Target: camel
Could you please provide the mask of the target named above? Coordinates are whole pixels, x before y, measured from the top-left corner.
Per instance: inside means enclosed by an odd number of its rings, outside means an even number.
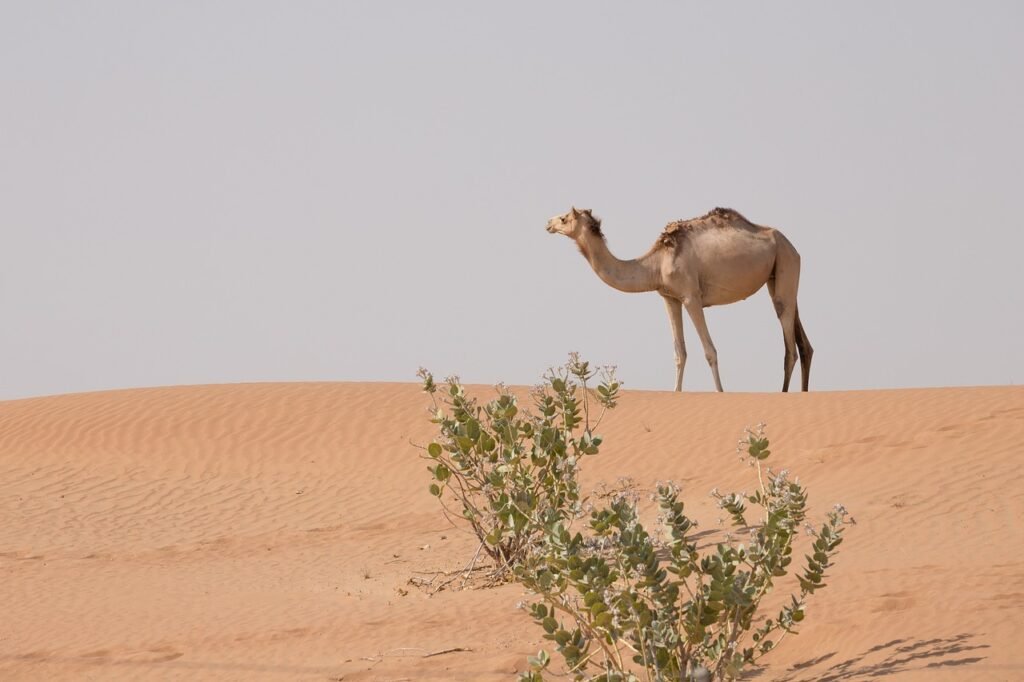
[[[718,391],[723,391],[719,374],[717,352],[708,331],[703,308],[729,304],[748,298],[766,284],[783,332],[785,346],[783,392],[787,392],[799,350],[803,391],[807,391],[813,350],[799,318],[797,299],[800,265],[800,256],[789,240],[777,229],[753,224],[733,209],[717,208],[701,217],[669,223],[651,249],[635,260],[620,260],[610,252],[601,229],[601,221],[588,209],[579,210],[573,207],[569,213],[549,219],[546,229],[549,233],[562,234],[572,239],[600,279],[613,288],[625,292],[657,291],[664,299],[673,334],[676,365],[675,391],[681,391],[686,355],[682,323],[682,307],[686,308],[700,339]]]

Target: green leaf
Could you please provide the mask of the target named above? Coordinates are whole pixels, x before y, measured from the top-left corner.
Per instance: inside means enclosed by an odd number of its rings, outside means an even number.
[[[428,445],[428,452],[429,456],[435,458],[439,457],[442,453],[442,448],[437,442],[433,442]]]

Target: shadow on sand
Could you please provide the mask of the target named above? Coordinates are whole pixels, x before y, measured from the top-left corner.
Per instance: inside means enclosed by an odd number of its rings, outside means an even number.
[[[881,677],[911,670],[925,670],[939,668],[969,666],[985,659],[977,653],[990,645],[976,642],[974,633],[965,633],[950,637],[914,641],[909,638],[897,639],[872,647],[861,654],[839,662],[834,661],[837,651],[793,664],[785,673],[776,678],[788,682],[834,682]]]

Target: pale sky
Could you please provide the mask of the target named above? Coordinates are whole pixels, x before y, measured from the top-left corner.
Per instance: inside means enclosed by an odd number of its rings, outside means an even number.
[[[1020,220],[1024,178],[1024,2],[703,3],[39,2],[0,3],[0,399],[128,387],[254,381],[412,381],[419,365],[472,382],[530,383],[573,349],[595,362],[616,364],[627,388],[670,390],[675,372],[669,324],[658,294],[623,294],[601,283],[568,239],[544,232],[547,219],[576,205],[601,215],[610,248],[622,259],[646,252],[666,223],[724,205],[784,232],[802,254],[800,314],[815,350],[812,390],[1024,383],[1024,227]],[[783,336],[765,291],[739,304],[706,310],[726,391],[777,391],[782,382]],[[686,390],[714,387],[697,338],[686,319]]]

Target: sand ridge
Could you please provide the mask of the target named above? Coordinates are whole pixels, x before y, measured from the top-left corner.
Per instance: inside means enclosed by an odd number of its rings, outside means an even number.
[[[526,596],[518,586],[427,594],[408,581],[465,565],[474,548],[473,539],[447,523],[426,491],[429,476],[411,443],[430,441],[425,396],[412,384],[298,383],[225,385],[124,390],[0,402],[0,604],[0,676],[4,679],[461,679],[510,679],[544,640],[517,603]],[[1024,440],[1024,388],[993,387],[794,394],[705,394],[628,391],[601,427],[607,443],[600,456],[586,460],[582,483],[588,489],[629,475],[643,489],[670,478],[682,483],[688,510],[706,529],[719,527],[709,489],[751,489],[751,480],[733,451],[743,426],[767,421],[775,465],[788,467],[807,484],[818,516],[835,501],[847,505],[855,519],[827,589],[811,602],[805,631],[772,654],[759,680],[945,679],[1024,679],[1024,657],[1018,645],[1024,602],[1024,553],[1020,541],[1024,507],[1021,444]],[[483,398],[493,389],[474,387]]]

